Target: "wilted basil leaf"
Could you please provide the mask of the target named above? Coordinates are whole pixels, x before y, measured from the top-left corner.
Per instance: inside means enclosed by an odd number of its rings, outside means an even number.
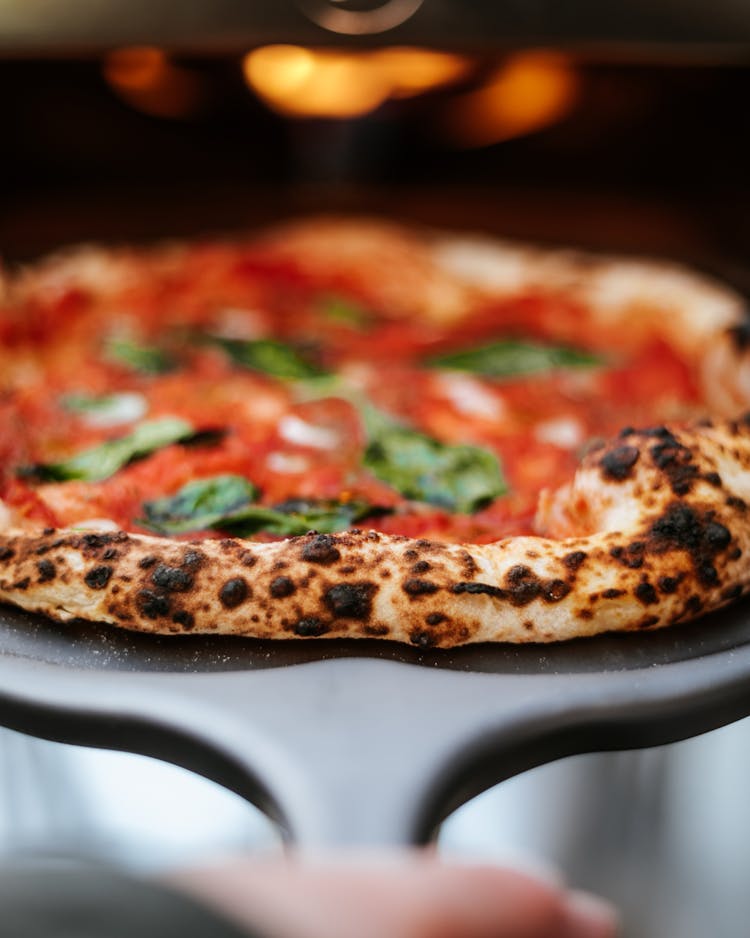
[[[365,415],[369,441],[364,458],[365,465],[380,479],[390,485],[407,498],[440,506],[453,511],[470,513],[479,509],[508,490],[497,459],[490,451],[471,445],[448,445],[394,421],[369,406]]]
[[[303,379],[325,374],[323,370],[290,345],[274,339],[241,340],[225,338],[217,336],[203,336],[202,340],[215,344],[222,348],[235,364],[279,378],[288,379]]]
[[[123,338],[111,338],[106,344],[105,350],[107,357],[116,362],[137,371],[147,374],[162,374],[174,370],[177,364],[173,356],[161,348],[153,346],[142,346],[131,340]]]
[[[221,529],[240,537],[248,537],[261,531],[282,536],[297,536],[314,529],[325,534],[346,529],[358,520],[385,510],[377,508],[362,500],[347,501],[295,499],[270,507],[251,503],[258,495],[256,487],[242,477],[226,475],[189,483],[173,496],[144,504],[144,516],[139,523],[161,534],[174,535],[191,531]]]
[[[564,347],[547,345],[530,341],[507,339],[481,346],[433,357],[426,362],[431,367],[469,372],[489,377],[511,377],[555,369],[590,367],[602,364],[602,358],[590,352]]]
[[[166,417],[158,420],[145,422],[135,427],[129,435],[97,445],[61,462],[34,466],[28,473],[47,480],[64,481],[70,480],[99,481],[108,478],[133,459],[147,455],[168,445],[190,438],[194,433],[194,428],[187,421],[177,418]]]
[[[221,475],[191,482],[182,487],[175,495],[143,503],[144,517],[140,523],[160,533],[174,534],[217,527],[223,519],[254,501],[258,494],[257,488],[245,478],[237,475]]]
[[[148,408],[148,402],[142,394],[135,392],[118,392],[110,394],[98,396],[89,395],[84,393],[73,393],[64,395],[61,401],[64,408],[82,416],[88,425],[101,427],[112,426],[122,423],[130,423],[143,417]]]
[[[370,316],[366,310],[355,302],[339,296],[332,295],[323,297],[320,303],[321,312],[328,320],[348,326],[358,330],[366,328],[370,321]]]

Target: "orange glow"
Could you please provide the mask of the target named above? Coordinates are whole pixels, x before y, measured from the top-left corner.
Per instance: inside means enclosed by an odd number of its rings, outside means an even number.
[[[471,60],[464,56],[431,50],[408,47],[391,47],[373,54],[373,61],[376,66],[385,70],[390,80],[392,97],[405,97],[415,95],[452,82],[464,77],[471,67]]]
[[[162,49],[148,46],[119,48],[106,55],[103,67],[103,74],[111,88],[125,101],[138,110],[158,117],[184,117],[194,113],[202,102],[203,92],[197,76],[185,69],[172,64]]]
[[[557,53],[537,51],[514,54],[491,75],[482,88],[452,98],[444,117],[444,126],[453,143],[468,147],[479,147],[533,132],[565,117],[570,111],[576,100],[579,82],[575,71],[567,58]]]
[[[260,47],[248,53],[243,60],[243,71],[248,85],[277,112],[290,116],[346,118],[360,116],[375,109],[390,97],[406,97],[452,81],[466,73],[471,63],[462,56],[403,47],[371,52],[352,53],[325,49],[310,49],[287,45]]]

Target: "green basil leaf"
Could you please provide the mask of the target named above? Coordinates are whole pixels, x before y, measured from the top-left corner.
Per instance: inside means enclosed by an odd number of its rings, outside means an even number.
[[[103,443],[84,451],[65,461],[33,467],[29,474],[46,480],[65,481],[69,480],[100,481],[111,476],[133,459],[147,455],[168,445],[185,440],[194,434],[194,429],[190,423],[178,418],[166,417],[160,419],[139,424],[126,436]]]
[[[320,308],[324,317],[333,322],[352,327],[357,330],[363,330],[369,325],[371,317],[368,312],[354,301],[336,295],[324,296],[320,303]]]
[[[275,377],[285,379],[304,379],[326,374],[323,370],[290,345],[275,339],[242,340],[225,338],[216,336],[206,336],[201,338],[222,348],[234,363],[240,366]]]
[[[312,530],[328,533],[344,530],[363,518],[387,510],[377,508],[362,500],[347,501],[294,499],[272,507],[252,504],[258,493],[253,484],[239,476],[221,476],[189,483],[173,496],[144,504],[144,516],[138,523],[161,534],[172,535],[201,530],[221,529],[240,537],[248,537],[261,531],[282,536],[297,536]]]
[[[490,451],[471,445],[448,445],[394,421],[369,406],[365,412],[365,422],[369,438],[364,458],[365,465],[380,479],[390,485],[407,498],[432,504],[457,512],[468,513],[476,511],[507,491],[498,460]]]
[[[430,367],[470,372],[488,377],[516,377],[554,369],[592,367],[603,364],[602,358],[592,352],[516,339],[507,339],[480,346],[433,357],[426,362]]]
[[[139,523],[162,534],[177,534],[189,531],[210,529],[219,526],[223,519],[254,501],[258,494],[257,488],[244,477],[228,474],[193,481],[182,487],[176,494],[144,503],[143,507],[144,517]]]
[[[137,392],[119,392],[100,396],[94,396],[83,393],[73,393],[64,395],[61,400],[62,407],[81,416],[89,425],[102,427],[115,425],[121,423],[129,423],[142,418],[148,409],[148,404],[146,398]]]
[[[111,338],[106,342],[105,351],[108,358],[120,364],[139,372],[146,374],[162,374],[174,370],[177,365],[174,357],[161,348],[153,346],[143,346],[129,339],[123,338]]]

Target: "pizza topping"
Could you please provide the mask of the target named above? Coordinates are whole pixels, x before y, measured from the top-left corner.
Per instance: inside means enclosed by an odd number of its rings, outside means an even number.
[[[101,444],[61,462],[34,466],[30,474],[44,479],[61,481],[78,480],[93,482],[107,479],[131,461],[174,443],[185,441],[195,434],[193,426],[185,420],[172,417],[165,417],[160,419],[139,424],[130,434]]]
[[[95,396],[83,393],[64,394],[61,402],[64,408],[80,415],[86,424],[93,427],[105,427],[134,422],[141,419],[148,411],[148,402],[144,395],[136,392],[122,392],[99,396]]]
[[[378,478],[392,486],[401,494],[410,499],[431,503],[457,512],[471,513],[486,505],[507,490],[496,456],[488,450],[469,445],[449,445],[399,423],[373,408],[368,408],[365,418],[369,440],[364,456],[364,463]]]
[[[229,357],[233,363],[241,367],[260,372],[281,379],[300,379],[311,378],[324,374],[323,370],[307,356],[290,345],[274,339],[241,340],[209,335],[200,338],[204,341],[218,345]]]
[[[321,312],[328,321],[358,330],[364,330],[370,323],[372,318],[363,307],[351,300],[340,296],[331,295],[323,298],[320,304]]]
[[[176,368],[176,361],[169,353],[158,347],[141,345],[131,339],[122,337],[116,337],[108,340],[105,346],[105,352],[107,357],[114,362],[136,371],[149,375],[156,375],[168,373]]]
[[[470,372],[492,378],[507,378],[565,368],[588,368],[603,364],[602,358],[592,353],[568,347],[545,345],[540,343],[518,339],[497,340],[486,345],[443,354],[430,358],[427,363],[431,367]]]

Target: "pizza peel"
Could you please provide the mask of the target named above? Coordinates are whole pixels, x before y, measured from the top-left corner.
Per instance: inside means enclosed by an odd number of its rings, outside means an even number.
[[[263,642],[236,638],[147,636],[89,624],[59,625],[39,616],[0,606],[0,722],[10,728],[57,741],[129,751],[159,758],[189,768],[245,796],[279,822],[289,841],[305,847],[405,844],[424,842],[452,809],[495,783],[534,766],[575,753],[656,745],[699,734],[750,714],[750,604],[744,602],[690,625],[649,633],[604,636],[551,645],[474,646],[448,651],[420,651],[393,643],[362,641]]]

